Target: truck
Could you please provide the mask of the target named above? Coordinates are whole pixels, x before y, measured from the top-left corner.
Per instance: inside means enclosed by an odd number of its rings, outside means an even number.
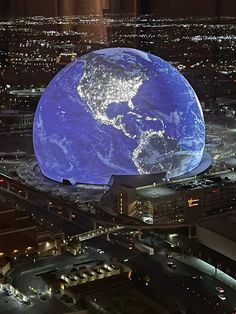
[[[145,244],[144,244],[141,242],[136,241],[134,244],[134,247],[138,250],[142,252],[147,253],[149,255],[153,255],[154,253],[154,248]]]

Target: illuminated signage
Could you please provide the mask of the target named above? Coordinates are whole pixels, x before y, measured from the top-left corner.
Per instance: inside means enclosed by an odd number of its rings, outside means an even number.
[[[188,206],[191,207],[198,206],[199,204],[199,199],[195,199],[191,198],[188,200]]]

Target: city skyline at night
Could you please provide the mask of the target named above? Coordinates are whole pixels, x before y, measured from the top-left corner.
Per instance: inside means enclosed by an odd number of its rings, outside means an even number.
[[[236,2],[232,0],[168,0],[164,1],[152,0],[2,0],[0,7],[0,314],[55,314],[77,313],[86,314],[232,314],[236,312],[236,240],[235,236],[236,218],[236,81],[235,45],[236,39]]]

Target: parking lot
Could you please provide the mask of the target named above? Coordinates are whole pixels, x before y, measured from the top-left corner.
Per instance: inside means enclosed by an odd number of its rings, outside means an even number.
[[[0,293],[0,314],[11,313],[9,312],[13,313],[17,310],[21,308],[24,309],[22,308],[26,309],[27,307],[27,305],[21,303],[17,298],[12,295],[8,296],[5,292],[1,290]]]

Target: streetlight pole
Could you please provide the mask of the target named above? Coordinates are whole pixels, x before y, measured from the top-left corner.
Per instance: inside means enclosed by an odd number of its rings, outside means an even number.
[[[214,276],[217,277],[217,271],[219,267],[220,269],[221,264],[219,263],[217,263],[215,267],[215,272]]]

